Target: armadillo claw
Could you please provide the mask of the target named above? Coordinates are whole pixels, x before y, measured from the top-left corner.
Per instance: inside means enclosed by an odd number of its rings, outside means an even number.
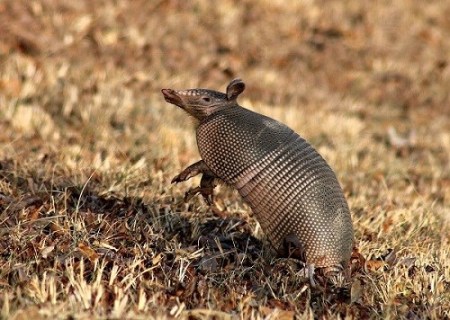
[[[317,286],[317,284],[314,278],[315,272],[315,268],[314,264],[307,264],[304,270],[305,274],[308,278],[311,286],[312,288],[316,288]]]
[[[171,181],[172,184],[182,182],[188,180],[197,174],[198,173],[192,174],[192,171],[187,168],[173,178]]]
[[[201,160],[192,164],[186,168],[180,173],[172,179],[171,183],[176,183],[185,181],[199,174],[204,173],[208,173],[209,176],[213,175],[210,171],[210,170],[206,165],[203,160]]]
[[[171,184],[176,183],[178,183],[185,180],[181,180],[180,174],[179,174],[177,175],[171,180]]]

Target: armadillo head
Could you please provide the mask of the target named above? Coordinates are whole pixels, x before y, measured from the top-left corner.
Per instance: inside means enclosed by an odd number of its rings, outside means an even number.
[[[221,110],[228,107],[232,107],[236,105],[236,100],[240,93],[244,92],[245,86],[243,81],[239,79],[232,80],[227,87],[226,93],[205,89],[196,89],[180,90],[180,91],[169,89],[163,89],[161,90],[166,101],[170,103],[178,106],[200,121],[217,111]]]

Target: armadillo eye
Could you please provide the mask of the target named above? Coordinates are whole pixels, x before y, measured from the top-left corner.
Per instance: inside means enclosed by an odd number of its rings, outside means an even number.
[[[205,102],[209,103],[211,100],[209,97],[204,97],[201,99]]]

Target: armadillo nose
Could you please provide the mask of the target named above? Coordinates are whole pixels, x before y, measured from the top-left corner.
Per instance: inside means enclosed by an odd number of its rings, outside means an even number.
[[[164,96],[165,97],[170,96],[173,91],[172,89],[161,89],[161,91]]]
[[[182,105],[182,101],[178,94],[177,94],[175,90],[169,89],[162,89],[161,91],[166,101],[172,104],[174,104],[178,106],[180,106]]]

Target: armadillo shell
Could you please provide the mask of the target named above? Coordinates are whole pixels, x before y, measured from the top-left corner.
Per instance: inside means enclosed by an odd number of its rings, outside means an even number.
[[[353,240],[353,229],[349,209],[341,188],[334,173],[327,163],[310,144],[285,125],[273,119],[240,107],[233,107],[216,112],[202,122],[197,129],[197,139],[199,151],[203,160],[216,175],[227,183],[235,187],[252,209],[268,239],[276,249],[281,251],[286,236],[295,234],[303,247],[307,262],[318,267],[326,267],[338,265],[346,266],[350,258]]]

